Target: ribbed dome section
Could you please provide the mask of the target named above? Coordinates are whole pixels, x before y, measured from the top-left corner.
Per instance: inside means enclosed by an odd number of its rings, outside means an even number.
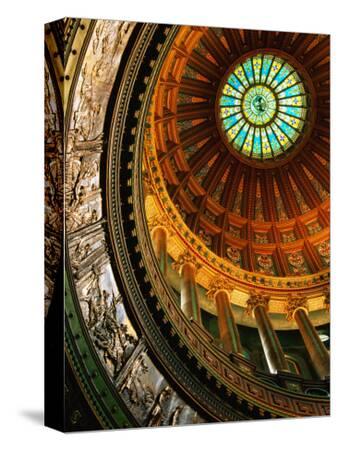
[[[327,36],[287,33],[212,29],[199,27],[182,27],[167,57],[155,90],[155,129],[157,154],[170,198],[191,230],[202,239],[213,252],[248,271],[280,276],[296,276],[320,272],[328,267],[329,255],[329,40]],[[225,107],[239,108],[241,124],[234,139],[229,138],[233,124],[225,121]],[[252,79],[248,75],[236,94],[234,83],[241,78],[232,79],[238,69],[247,67],[249,61]],[[232,94],[239,99],[231,106],[225,91],[228,84],[233,89]],[[233,144],[245,124],[249,123],[245,135],[237,147]],[[243,151],[246,138],[251,140],[247,154]],[[256,78],[255,63],[260,64],[260,71]],[[270,147],[264,157],[264,143]],[[264,76],[262,66],[270,67]],[[235,117],[237,109],[233,111],[227,115]],[[291,80],[291,86],[287,87],[287,79]],[[280,136],[286,137],[285,146]]]

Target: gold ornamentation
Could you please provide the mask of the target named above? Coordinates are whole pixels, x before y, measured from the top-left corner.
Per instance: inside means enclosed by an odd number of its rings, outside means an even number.
[[[298,275],[303,275],[308,273],[308,271],[305,265],[305,259],[302,253],[303,252],[297,251],[299,252],[293,252],[287,255],[287,258],[289,263],[291,267],[290,268],[293,274]]]
[[[178,257],[177,261],[174,261],[172,265],[173,269],[180,272],[182,267],[184,264],[189,263],[193,265],[196,269],[196,271],[200,269],[202,265],[198,263],[196,257],[193,255],[187,250],[186,250]]]
[[[207,295],[209,299],[213,299],[219,291],[226,291],[229,293],[233,291],[234,287],[225,277],[215,277],[211,282],[209,286],[209,291],[208,289]]]
[[[257,260],[258,268],[258,272],[263,273],[265,273],[269,275],[273,275],[274,274],[273,269],[273,260],[271,255],[261,254],[263,255],[258,255]]]
[[[250,290],[250,295],[247,301],[247,306],[246,311],[248,315],[253,315],[254,311],[257,306],[263,306],[268,312],[268,303],[269,305],[270,296],[262,292],[254,290]]]
[[[152,217],[148,222],[148,226],[150,231],[152,232],[155,228],[159,227],[163,227],[166,231],[168,235],[168,237],[172,236],[173,234],[172,226],[170,220],[166,214],[162,214],[164,215],[157,215]]]
[[[330,263],[330,242],[328,241],[324,241],[318,245],[317,250],[325,265],[326,264],[328,267]]]
[[[144,196],[152,195],[156,194],[156,191],[153,184],[151,177],[148,172],[147,170],[143,170],[142,175],[143,184],[144,188]]]
[[[240,265],[241,261],[241,253],[239,249],[231,246],[229,246],[226,250],[226,254],[228,258],[232,261],[232,263],[236,265]]]
[[[248,293],[248,283],[253,286],[266,291],[274,292],[284,290],[294,289],[303,292],[311,288],[311,294],[313,294],[315,289],[319,295],[322,291],[321,282],[327,282],[329,275],[329,271],[327,267],[320,275],[304,273],[295,277],[296,273],[292,273],[292,275],[283,277],[274,275],[251,273],[237,265],[233,263],[227,254],[223,257],[218,256],[210,249],[200,237],[193,233],[186,224],[186,220],[185,213],[177,202],[173,203],[171,200],[167,190],[166,183],[162,176],[161,167],[157,158],[156,147],[154,139],[154,133],[149,132],[144,142],[145,154],[145,165],[150,169],[156,171],[158,176],[152,181],[158,203],[156,203],[155,208],[161,215],[164,209],[169,216],[174,230],[177,230],[168,249],[168,255],[176,257],[176,248],[189,243],[202,267],[199,281],[202,286],[207,289],[212,278],[221,271],[229,276],[236,286],[240,286],[240,290]],[[147,123],[148,127],[147,130],[153,130],[153,122],[149,119]],[[238,254],[229,250],[230,255],[238,258]],[[179,212],[177,214],[171,215],[173,208]],[[276,302],[271,300],[274,304],[276,310]]]
[[[292,295],[290,294],[287,299],[287,302],[285,307],[286,311],[286,316],[287,320],[292,320],[294,317],[295,312],[299,309],[303,309],[304,311],[308,312],[308,303],[307,298],[301,295]]]

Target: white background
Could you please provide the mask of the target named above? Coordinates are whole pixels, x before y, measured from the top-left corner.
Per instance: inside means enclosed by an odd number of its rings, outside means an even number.
[[[70,448],[87,449],[95,447],[150,449],[158,446],[162,449],[205,449],[212,448],[293,449],[337,448],[333,440],[338,425],[336,410],[336,381],[332,381],[332,418],[321,418],[269,421],[149,430],[74,433],[66,435],[42,427],[43,405],[43,23],[66,16],[209,25],[230,27],[325,33],[332,34],[332,170],[332,199],[337,198],[337,137],[335,124],[337,119],[337,56],[336,45],[337,13],[336,2],[327,0],[231,1],[206,0],[202,2],[186,0],[148,1],[114,0],[68,0],[24,1],[4,0],[1,7],[1,32],[0,74],[1,80],[0,111],[1,116],[0,127],[1,236],[0,255],[1,268],[0,313],[0,446],[4,449],[28,448]],[[337,373],[336,349],[337,339],[336,327],[337,257],[337,209],[333,203],[332,224],[332,297],[333,375]]]

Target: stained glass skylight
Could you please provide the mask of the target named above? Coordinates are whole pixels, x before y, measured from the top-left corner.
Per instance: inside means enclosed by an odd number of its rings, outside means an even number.
[[[308,109],[307,95],[302,80],[294,68],[287,62],[279,57],[268,54],[258,54],[248,58],[236,66],[226,79],[219,101],[219,111],[222,129],[231,145],[240,153],[248,157],[261,160],[273,159],[285,153],[297,140],[304,127]]]

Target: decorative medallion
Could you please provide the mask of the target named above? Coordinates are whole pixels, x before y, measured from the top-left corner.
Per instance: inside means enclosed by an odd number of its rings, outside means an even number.
[[[233,264],[238,265],[240,264],[241,260],[241,255],[240,250],[234,247],[230,246],[226,249],[226,254],[227,256]]]
[[[258,272],[263,273],[270,275],[274,275],[273,264],[273,260],[271,255],[267,255],[263,254],[262,255],[258,255],[257,258]]]
[[[324,266],[328,266],[330,262],[330,243],[329,241],[325,241],[323,242],[317,246],[317,250],[321,258],[324,265]]]
[[[287,258],[289,263],[289,265],[291,272],[295,275],[303,275],[307,273],[308,273],[308,268],[307,270],[305,259],[302,253],[300,252],[294,252],[289,254],[288,254]]]

